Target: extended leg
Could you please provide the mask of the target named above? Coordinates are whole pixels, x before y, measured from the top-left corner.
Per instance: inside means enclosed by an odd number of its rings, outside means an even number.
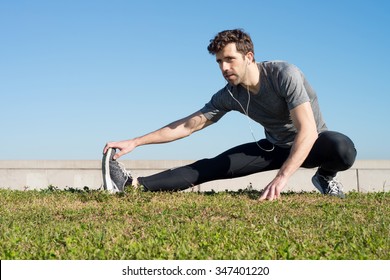
[[[138,178],[138,182],[150,191],[172,191],[183,190],[202,183],[214,180],[240,177],[259,172],[276,169],[280,168],[283,163],[288,156],[290,150],[276,147],[271,151],[266,151],[262,149],[255,143],[248,143],[233,148],[211,159],[203,159],[186,166],[170,169],[151,176]],[[267,140],[261,140],[258,143],[262,146],[271,145]]]

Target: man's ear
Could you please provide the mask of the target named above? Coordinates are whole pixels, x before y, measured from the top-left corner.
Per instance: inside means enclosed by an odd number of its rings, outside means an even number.
[[[252,61],[253,63],[253,54],[252,52],[248,52],[245,56],[245,61],[246,59],[248,66]]]

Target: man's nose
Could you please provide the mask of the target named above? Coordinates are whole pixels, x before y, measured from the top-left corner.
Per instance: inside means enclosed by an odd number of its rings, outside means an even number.
[[[228,63],[224,62],[222,62],[220,67],[221,67],[222,72],[225,72],[229,70],[229,66],[230,67]]]

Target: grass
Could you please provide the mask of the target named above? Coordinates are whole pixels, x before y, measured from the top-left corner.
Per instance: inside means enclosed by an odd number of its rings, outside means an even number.
[[[154,193],[129,190],[124,194],[110,195],[102,191],[90,190],[58,190],[53,187],[40,191],[22,191],[0,190],[0,259],[100,259],[194,259],[268,259],[275,260],[298,259],[390,259],[390,193],[349,193],[347,199],[343,200],[314,193],[289,193],[284,195],[282,200],[278,201],[258,203],[259,192],[249,191],[214,193]]]

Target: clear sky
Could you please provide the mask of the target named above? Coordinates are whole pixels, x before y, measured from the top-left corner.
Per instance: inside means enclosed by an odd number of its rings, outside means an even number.
[[[218,31],[241,27],[251,35],[255,45],[255,60],[286,60],[298,66],[305,74],[318,95],[323,115],[329,128],[345,133],[353,139],[358,151],[358,159],[390,159],[390,128],[389,124],[390,92],[390,1],[347,1],[343,0],[313,1],[262,1],[201,0],[191,1],[69,0],[65,1],[39,0],[0,0],[0,128],[0,160],[41,159],[101,159],[103,147],[107,141],[122,140],[142,135],[190,114],[199,109],[225,84],[214,58],[206,50],[209,41]],[[252,141],[247,118],[233,111],[217,123],[189,137],[169,144],[142,146],[122,159],[195,159],[213,156],[232,146]],[[263,138],[263,127],[252,123],[256,138]]]

